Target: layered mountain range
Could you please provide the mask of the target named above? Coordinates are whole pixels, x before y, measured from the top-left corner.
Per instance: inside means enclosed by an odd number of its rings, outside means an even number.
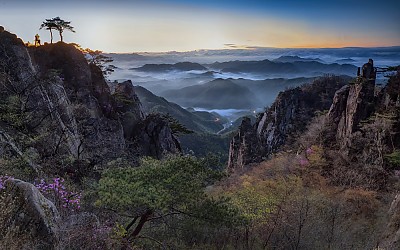
[[[314,75],[327,74],[350,74],[355,71],[356,67],[350,64],[340,64],[336,63],[330,64],[326,64],[317,59],[307,59],[291,56],[284,56],[271,61],[267,59],[260,61],[239,61],[217,62],[210,64],[203,64],[187,62],[183,62],[174,64],[146,64],[143,66],[136,68],[132,68],[132,70],[148,72],[188,71],[203,70],[237,73],[251,73],[274,74],[295,74],[297,73]]]
[[[132,79],[137,80],[139,84],[156,94],[185,107],[194,107],[208,109],[257,109],[270,105],[278,93],[286,88],[300,85],[311,81],[317,77],[330,74],[339,75],[350,75],[356,71],[356,66],[349,64],[340,64],[334,63],[328,64],[317,58],[304,58],[297,56],[282,56],[273,60],[245,61],[238,60],[234,61],[207,63],[180,62],[173,64],[145,64],[140,67],[130,68],[129,72],[124,71],[126,75],[132,74]]]

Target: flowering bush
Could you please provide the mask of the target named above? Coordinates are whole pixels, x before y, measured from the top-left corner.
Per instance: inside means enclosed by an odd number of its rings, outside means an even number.
[[[309,165],[309,163],[308,159],[305,158],[301,156],[297,157],[299,158],[299,162],[300,166],[304,166],[302,167]]]
[[[314,153],[314,151],[312,147],[310,147],[306,149],[306,154],[308,155],[312,155],[310,154]]]
[[[81,192],[72,192],[67,190],[64,184],[64,179],[60,178],[53,178],[53,183],[47,182],[42,178],[39,183],[35,183],[35,186],[45,195],[49,198],[52,199],[59,208],[63,208],[68,210],[75,211],[80,209],[81,199]]]
[[[7,176],[0,176],[0,190],[5,189],[5,184],[6,180],[11,179],[12,179],[12,177],[5,175]]]

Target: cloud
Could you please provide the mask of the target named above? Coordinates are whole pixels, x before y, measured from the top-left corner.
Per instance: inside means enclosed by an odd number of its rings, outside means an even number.
[[[233,48],[234,48],[238,47],[234,44],[230,43],[227,43],[223,45],[226,47]]]
[[[254,46],[244,45],[240,45],[232,43],[225,43],[224,46],[225,47],[232,49],[252,49],[263,48],[265,47]]]

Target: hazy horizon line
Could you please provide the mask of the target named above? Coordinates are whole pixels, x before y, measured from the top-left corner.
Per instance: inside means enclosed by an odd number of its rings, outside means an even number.
[[[199,49],[183,51],[176,50],[164,51],[142,51],[120,52],[111,52],[103,51],[103,53],[108,54],[141,54],[164,53],[162,54],[171,53],[188,53],[192,52],[213,51],[230,51],[228,50],[237,51],[243,50],[247,51],[261,49],[268,49],[285,50],[308,49],[306,50],[321,49],[378,49],[395,48],[399,48],[400,50],[400,43],[399,45],[383,46],[355,46],[333,47],[271,47],[253,46],[245,48],[232,48],[210,49]]]

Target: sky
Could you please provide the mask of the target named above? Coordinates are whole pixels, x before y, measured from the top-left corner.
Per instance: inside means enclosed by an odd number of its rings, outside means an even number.
[[[229,49],[261,47],[296,48],[333,47],[375,47],[400,45],[400,0],[302,0],[173,0],[169,1],[151,0],[69,0],[65,1],[55,0],[0,0],[0,24],[9,31],[15,33],[25,41],[33,42],[36,32],[40,35],[42,41],[50,41],[50,35],[47,30],[38,30],[44,19],[58,16],[70,22],[77,33],[65,32],[63,41],[79,43],[82,47],[117,53],[144,52],[185,51],[204,49]],[[60,38],[55,34],[55,42]]]

